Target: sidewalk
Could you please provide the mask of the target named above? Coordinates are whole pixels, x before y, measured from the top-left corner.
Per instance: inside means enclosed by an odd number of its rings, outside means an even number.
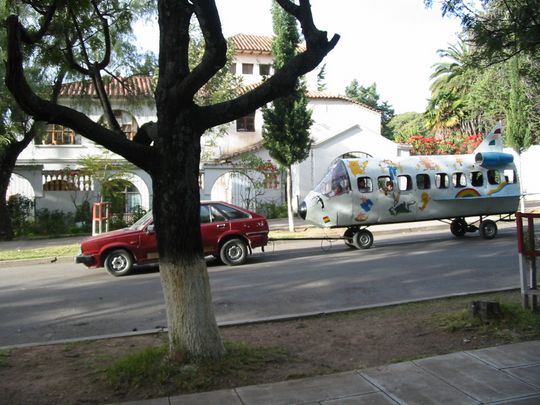
[[[527,405],[540,404],[540,341],[527,342],[471,351],[460,352],[385,366],[270,384],[241,387],[233,389],[123,403],[125,405],[167,405],[171,404],[198,405],[214,404],[225,405],[250,405],[335,404],[375,405],[416,404],[420,405],[435,404],[500,404]]]

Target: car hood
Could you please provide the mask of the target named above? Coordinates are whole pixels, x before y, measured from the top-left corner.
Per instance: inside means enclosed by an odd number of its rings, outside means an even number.
[[[107,232],[86,238],[82,240],[81,244],[89,243],[102,242],[106,241],[109,239],[117,239],[120,237],[130,236],[138,233],[142,231],[128,228],[123,228],[121,229]]]

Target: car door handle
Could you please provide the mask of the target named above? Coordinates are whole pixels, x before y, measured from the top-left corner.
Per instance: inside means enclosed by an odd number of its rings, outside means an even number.
[[[215,226],[217,227],[216,228],[220,229],[225,228],[226,225],[224,224],[219,224]]]

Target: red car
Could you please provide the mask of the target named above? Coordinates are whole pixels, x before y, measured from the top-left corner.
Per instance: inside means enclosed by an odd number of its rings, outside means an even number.
[[[239,265],[245,263],[253,248],[263,247],[267,244],[269,228],[266,218],[254,212],[223,202],[201,202],[200,217],[204,251],[204,255],[212,255],[228,265]],[[130,227],[86,238],[81,243],[81,252],[75,259],[76,263],[81,263],[91,268],[104,267],[112,276],[121,276],[129,274],[132,270],[134,264],[145,264],[159,261],[156,236],[154,230],[152,213],[150,212]]]

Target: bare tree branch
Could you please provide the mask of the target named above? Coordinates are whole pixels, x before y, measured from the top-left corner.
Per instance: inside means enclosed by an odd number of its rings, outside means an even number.
[[[12,15],[6,20],[8,37],[6,72],[5,81],[6,85],[17,102],[26,113],[33,116],[35,120],[48,122],[66,126],[87,137],[91,140],[102,145],[113,152],[121,155],[134,164],[152,173],[156,162],[154,148],[132,142],[122,135],[106,128],[94,122],[84,114],[70,108],[45,100],[37,95],[29,85],[24,74],[21,44],[22,28],[17,16]]]
[[[206,119],[207,128],[229,122],[246,115],[276,98],[286,95],[293,91],[297,82],[297,78],[316,68],[324,58],[335,46],[339,40],[339,35],[335,34],[331,40],[327,40],[327,33],[316,28],[313,22],[309,0],[301,0],[299,6],[287,0],[277,0],[282,7],[298,19],[302,27],[304,37],[306,41],[306,50],[290,60],[272,76],[259,86],[235,99],[219,104],[199,108],[199,114]]]

